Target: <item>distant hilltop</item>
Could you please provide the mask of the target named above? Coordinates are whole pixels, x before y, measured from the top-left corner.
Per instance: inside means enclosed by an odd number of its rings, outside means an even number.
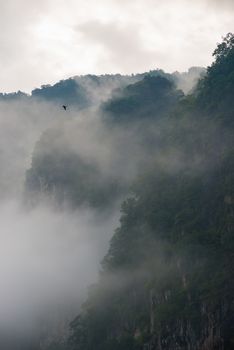
[[[171,74],[166,73],[162,70],[158,69],[143,73],[128,75],[115,74],[95,75],[76,76],[60,81],[53,85],[43,85],[39,88],[32,90],[31,95],[25,93],[21,91],[10,93],[0,93],[0,101],[11,101],[21,99],[29,99],[34,98],[50,102],[54,102],[60,104],[67,104],[75,106],[82,109],[87,107],[96,100],[97,104],[102,98],[102,101],[106,100],[114,89],[122,88],[141,80],[146,76],[162,76],[174,82],[177,88],[182,90],[186,94],[192,91],[192,90],[201,76],[205,75],[206,69],[202,67],[192,67],[186,72],[179,72],[177,71]],[[98,91],[100,91],[102,96],[98,96]]]

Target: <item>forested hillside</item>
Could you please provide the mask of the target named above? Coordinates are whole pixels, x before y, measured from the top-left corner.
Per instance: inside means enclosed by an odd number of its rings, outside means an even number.
[[[22,93],[0,95],[4,105],[13,100],[17,107],[23,100],[30,106],[39,106],[45,115],[53,114],[52,122],[44,124],[31,155],[31,161],[25,174],[23,203],[29,211],[43,206],[60,214],[67,212],[71,215],[79,215],[86,211],[98,217],[100,222],[121,208],[120,223],[114,233],[109,231],[110,245],[101,264],[98,282],[90,286],[89,293],[78,315],[72,321],[69,329],[61,327],[53,334],[40,328],[30,340],[29,348],[48,350],[117,350],[234,349],[234,284],[233,280],[234,246],[233,230],[234,216],[234,195],[233,191],[234,173],[233,117],[234,113],[233,95],[234,91],[234,37],[229,33],[214,51],[214,62],[204,74],[204,69],[192,68],[186,73],[166,74],[160,70],[129,76],[113,75],[76,77],[34,90],[30,96]],[[101,225],[92,239],[103,240],[104,233],[100,232]],[[59,109],[58,117],[54,119],[54,111]],[[62,316],[57,322],[64,325]],[[62,105],[66,105],[68,110],[63,110]],[[201,79],[194,87],[199,75]],[[62,235],[66,237],[66,227]]]
[[[128,192],[130,186],[141,166],[147,167],[152,160],[151,148],[153,144],[161,142],[157,129],[164,118],[166,118],[183,96],[182,92],[177,90],[172,82],[161,76],[154,77],[149,75],[139,82],[129,85],[121,90],[117,90],[114,97],[102,104],[89,123],[84,124],[70,120],[66,123],[59,124],[44,133],[38,142],[33,154],[31,169],[27,172],[26,183],[26,191],[34,201],[42,197],[53,198],[58,204],[70,203],[74,207],[83,204],[98,208],[106,207]],[[85,121],[88,115],[84,114],[80,117]],[[84,148],[84,138],[87,143]]]
[[[0,350],[234,350],[234,21],[234,0],[67,0],[0,0],[0,70],[1,74],[0,87]]]
[[[129,187],[141,167],[147,167],[152,160],[152,146],[161,143],[161,138],[160,134],[166,119],[175,108],[178,102],[184,95],[182,91],[177,88],[180,84],[192,87],[200,75],[204,73],[204,69],[195,66],[186,73],[165,74],[161,69],[131,76],[112,75],[75,77],[58,83],[53,86],[43,86],[32,91],[32,95],[23,98],[57,104],[60,109],[63,104],[67,105],[67,122],[58,122],[51,128],[46,130],[38,141],[33,153],[31,168],[27,171],[25,187],[28,201],[32,204],[46,198],[60,206],[70,205],[74,208],[81,205],[86,205],[101,209],[114,205],[129,192]],[[6,100],[10,98],[18,98],[22,95],[18,93],[1,96]],[[78,117],[73,115],[74,111],[79,111]]]
[[[136,134],[138,139],[150,141],[144,148],[143,158],[148,160],[138,167],[136,178],[132,179],[131,191],[122,205],[122,213],[120,224],[111,240],[109,250],[103,260],[99,282],[91,287],[88,297],[80,313],[71,324],[71,334],[68,344],[64,344],[65,348],[76,350],[187,349],[234,349],[234,275],[233,271],[234,255],[234,155],[233,134],[234,106],[233,102],[234,88],[234,37],[229,33],[214,52],[214,63],[208,68],[206,76],[200,81],[193,94],[184,97],[178,92],[174,92],[171,83],[160,78],[161,93],[153,95],[156,80],[147,78],[125,89],[122,95],[105,104],[105,120],[107,111],[114,125],[120,120],[118,128],[125,128],[126,124],[122,120],[132,121],[131,128],[137,123]],[[143,119],[144,123],[137,122]]]
[[[200,77],[205,74],[205,68],[199,67],[191,67],[186,73],[175,72],[171,74],[166,73],[162,70],[158,69],[139,74],[125,75],[118,74],[92,75],[77,76],[62,80],[52,85],[48,84],[32,90],[31,94],[27,94],[20,91],[11,93],[0,93],[0,101],[8,102],[11,101],[19,101],[20,99],[31,100],[35,100],[59,104],[69,105],[72,109],[81,110],[91,106],[94,106],[110,98],[114,90],[118,90],[142,80],[146,76],[162,76],[174,82],[177,87],[187,93],[195,86]]]

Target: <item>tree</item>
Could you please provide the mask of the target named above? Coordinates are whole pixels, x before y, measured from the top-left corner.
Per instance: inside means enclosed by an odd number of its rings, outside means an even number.
[[[213,53],[213,56],[217,58],[215,59],[218,61],[225,57],[231,52],[234,47],[234,34],[230,32],[223,38],[223,39],[222,43],[219,43]]]

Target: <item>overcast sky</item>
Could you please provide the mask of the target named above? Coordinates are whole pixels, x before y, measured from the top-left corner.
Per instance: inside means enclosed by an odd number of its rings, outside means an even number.
[[[46,83],[54,83],[59,80],[75,75],[91,73],[97,74],[108,73],[135,73],[157,68],[161,68],[169,72],[177,70],[184,71],[191,66],[206,66],[211,63],[213,51],[216,45],[227,32],[234,31],[234,0],[91,0],[0,0],[0,91],[5,92],[20,90],[27,91]]]

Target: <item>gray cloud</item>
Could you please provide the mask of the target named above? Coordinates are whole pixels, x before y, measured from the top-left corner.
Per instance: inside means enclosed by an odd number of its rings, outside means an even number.
[[[116,71],[140,71],[144,70],[146,66],[152,67],[155,63],[155,56],[158,59],[162,58],[161,52],[155,52],[144,47],[144,42],[139,33],[137,26],[129,25],[121,25],[121,23],[102,23],[98,21],[90,21],[77,28],[84,36],[84,39],[104,49],[103,56],[98,63],[104,72],[105,67],[108,62],[111,62]]]
[[[29,91],[34,87],[46,83],[51,83],[66,77],[79,74],[94,73],[98,74],[114,72],[129,73],[156,68],[161,68],[168,71],[179,70],[184,70],[193,65],[205,66],[211,62],[212,58],[211,53],[217,44],[226,33],[233,30],[233,1],[226,0],[222,1],[212,0],[192,2],[187,0],[169,0],[165,1],[151,0],[122,1],[112,0],[100,0],[98,4],[91,0],[84,2],[80,0],[44,0],[39,2],[35,0],[9,1],[1,4],[0,25],[0,44],[1,48],[0,59],[1,78],[0,91],[14,91],[20,89]]]
[[[86,292],[86,287],[95,281],[97,277],[99,262],[107,247],[108,239],[116,222],[114,215],[109,217],[100,224],[100,218],[90,211],[81,210],[75,213],[63,212],[56,212],[45,206],[38,208],[31,212],[26,212],[19,207],[17,201],[0,203],[0,279],[1,283],[0,290],[1,297],[0,302],[1,313],[0,318],[0,332],[12,330],[14,337],[16,331],[26,331],[30,327],[34,327],[41,317],[46,321],[51,317],[50,313],[61,311],[68,312],[70,318],[72,314],[70,309],[76,312]],[[76,311],[74,309],[76,304]]]
[[[30,164],[32,153],[35,143],[45,129],[51,126],[54,122],[62,119],[62,114],[58,107],[51,104],[42,103],[38,103],[35,101],[28,101],[20,100],[22,101],[0,102],[0,162],[1,166],[0,179],[0,184],[1,198],[19,195],[22,190],[22,185],[24,180],[25,170]]]
[[[234,8],[234,2],[231,0],[206,0],[209,5],[216,8],[227,10],[227,9],[229,10],[233,10]]]
[[[46,321],[56,328],[57,316],[59,321],[66,319],[70,320],[75,315],[86,292],[86,287],[96,279],[99,268],[99,263],[107,249],[109,239],[118,221],[118,212],[115,208],[106,215],[100,215],[89,209],[80,209],[75,211],[63,210],[59,211],[44,203],[32,210],[26,210],[22,205],[22,198],[21,193],[26,169],[30,167],[31,157],[35,144],[44,130],[64,122],[64,117],[69,118],[57,105],[33,101],[24,100],[0,103],[0,162],[1,166],[0,179],[0,305],[1,312],[0,319],[0,334],[10,331],[12,339],[16,336],[17,332],[32,334],[34,328],[40,332]],[[91,144],[91,149],[87,149],[89,141],[80,133],[81,140],[74,146],[81,147],[81,153],[87,156],[94,151]],[[87,134],[89,124],[82,129]],[[84,123],[82,118],[79,123]],[[78,117],[74,112],[74,118]]]

